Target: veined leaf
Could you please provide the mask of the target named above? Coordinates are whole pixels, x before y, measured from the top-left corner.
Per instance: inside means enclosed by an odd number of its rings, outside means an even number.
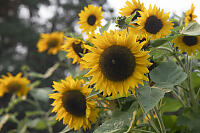
[[[150,74],[151,79],[157,84],[154,85],[162,88],[173,88],[175,84],[176,85],[177,85],[181,83],[187,78],[187,74],[186,73],[182,71],[181,67],[176,64],[175,62],[170,61],[168,62],[164,62],[162,63],[151,71]]]
[[[199,24],[195,22],[193,23],[189,23],[181,32],[181,34],[193,36],[197,36],[200,35],[200,24]]]
[[[138,99],[141,104],[143,108],[145,113],[149,113],[147,112],[150,111],[164,96],[165,92],[157,88],[151,88],[148,86],[143,86],[145,87],[141,87],[134,89],[136,90],[136,94],[138,98]]]

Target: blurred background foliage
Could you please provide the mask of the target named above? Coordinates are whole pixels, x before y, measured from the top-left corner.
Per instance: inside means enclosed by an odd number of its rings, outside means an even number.
[[[74,33],[78,34],[78,27],[77,23],[78,19],[78,14],[84,6],[91,4],[102,6],[104,12],[107,12],[103,19],[111,19],[113,15],[113,9],[108,5],[107,0],[102,0],[98,1],[92,0],[1,0],[0,3],[0,75],[4,75],[8,72],[10,72],[14,75],[21,71],[32,81],[33,90],[28,95],[29,99],[16,99],[10,94],[6,94],[0,101],[0,129],[1,133],[24,132],[38,133],[55,132],[60,132],[65,126],[60,122],[56,122],[54,114],[50,113],[51,109],[50,105],[51,101],[49,101],[48,94],[51,93],[51,89],[52,81],[56,81],[65,77],[68,73],[73,71],[75,65],[71,65],[71,60],[63,58],[63,53],[59,53],[58,55],[48,55],[47,52],[42,53],[38,53],[36,45],[41,33],[48,33],[56,31],[62,31],[69,35],[70,33]],[[45,78],[43,78],[37,73],[44,74],[52,65],[55,70],[52,75]],[[47,18],[43,18],[44,15],[51,16]],[[55,64],[60,60],[60,65]],[[3,112],[7,112],[3,116]]]
[[[57,61],[58,61],[58,57],[53,55],[49,55],[45,52],[46,53],[38,53],[37,51],[36,44],[39,39],[40,33],[49,33],[55,31],[63,31],[67,34],[77,32],[78,27],[77,23],[78,19],[78,14],[83,7],[89,4],[93,4],[104,7],[103,9],[106,13],[105,19],[111,18],[113,11],[107,3],[107,0],[94,1],[92,0],[33,0],[11,0],[5,1],[1,0],[0,3],[0,73],[3,74],[10,72],[14,74],[22,70],[31,71],[41,73],[43,73]],[[64,70],[62,70],[66,68],[59,67],[54,74],[54,77],[51,77],[55,80],[64,77]],[[43,7],[43,12],[48,16],[52,16],[47,19],[42,18],[41,12]],[[45,9],[51,9],[47,10],[45,13]],[[50,84],[48,81],[48,85]]]

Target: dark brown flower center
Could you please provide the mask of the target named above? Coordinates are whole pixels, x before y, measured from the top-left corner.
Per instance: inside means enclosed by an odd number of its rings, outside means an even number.
[[[73,115],[78,116],[76,117],[81,117],[86,115],[86,97],[78,90],[69,90],[71,91],[67,91],[63,96],[63,100],[62,98],[64,109],[65,107],[66,111]]]
[[[82,43],[81,42],[77,44],[73,43],[72,46],[75,53],[81,58],[83,56],[80,54],[84,54],[84,49],[81,47]]]
[[[20,90],[21,86],[22,88],[21,84],[20,84],[17,82],[11,82],[13,83],[9,83],[7,86],[7,89],[11,92],[15,92],[19,90]]]
[[[92,15],[90,15],[87,20],[88,24],[92,26],[95,24],[96,20],[96,16]]]
[[[182,41],[188,46],[193,46],[197,44],[198,40],[196,36],[183,36],[183,37]]]
[[[189,16],[190,17],[189,21],[192,21],[193,17],[191,13]]]
[[[104,50],[100,57],[99,64],[101,71],[106,78],[112,81],[122,81],[126,80],[129,76],[131,76],[134,71],[135,65],[135,58],[131,51],[127,47],[123,46],[116,45],[112,45]]]
[[[137,19],[137,17],[141,17],[140,13],[137,11],[142,11],[139,9],[135,9],[131,14],[131,15],[135,13],[136,11],[136,15],[132,18],[132,22],[133,21]]]
[[[146,31],[152,34],[156,34],[157,33],[162,29],[163,25],[162,21],[155,16],[151,16],[147,18],[145,25],[145,27],[144,27]]]
[[[53,48],[57,46],[59,42],[57,39],[52,39],[47,42],[49,48]]]

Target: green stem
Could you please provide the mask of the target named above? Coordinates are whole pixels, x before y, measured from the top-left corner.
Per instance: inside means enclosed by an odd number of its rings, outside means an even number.
[[[159,123],[161,129],[161,133],[166,133],[166,131],[162,118],[160,110],[159,111],[156,105],[154,108],[154,111],[158,119],[158,123]]]
[[[173,90],[172,89],[172,93],[175,98],[181,103],[184,108],[186,107],[185,103],[184,102],[180,96]]]
[[[192,106],[194,110],[194,111],[198,111],[198,102],[197,104],[195,98],[196,96],[195,92],[191,85],[191,76],[192,66],[192,62],[193,61],[189,60],[189,56],[187,54],[187,86],[189,91],[190,99],[191,97]]]
[[[146,114],[141,103],[138,99],[136,95],[135,96],[135,97],[139,104],[143,113],[148,119],[148,121],[152,127],[156,132],[156,133],[160,133],[160,132],[153,121],[147,116],[149,115],[146,115]]]
[[[156,132],[149,131],[138,129],[132,129],[129,131],[135,131],[145,133],[154,133]]]

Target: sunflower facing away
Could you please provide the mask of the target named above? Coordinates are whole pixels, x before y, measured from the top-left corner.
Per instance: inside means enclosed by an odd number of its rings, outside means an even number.
[[[169,30],[173,28],[172,24],[173,25],[169,20],[168,22],[169,14],[169,13],[164,14],[164,10],[160,11],[160,8],[157,8],[155,4],[153,8],[152,7],[150,4],[148,11],[142,12],[140,12],[141,15],[142,16],[137,19],[139,20],[135,22],[138,23],[139,26],[137,28],[140,34],[147,34],[147,36],[149,36],[151,40],[164,37],[170,33],[172,32]]]
[[[102,25],[101,26],[101,21],[103,18],[102,14],[104,13],[100,10],[103,8],[92,5],[89,5],[87,9],[87,7],[84,7],[84,10],[80,10],[82,11],[78,14],[80,18],[80,21],[77,23],[80,24],[80,28],[84,30],[82,31],[87,33],[95,31],[97,27],[101,27]]]
[[[79,39],[66,37],[66,39],[65,43],[62,47],[63,50],[67,52],[67,53],[66,57],[68,58],[72,58],[73,60],[72,64],[73,62],[73,64],[77,62],[78,63],[80,63],[82,55],[80,54],[84,54],[87,53],[88,50],[83,46],[85,46],[85,42]]]
[[[91,127],[91,123],[95,122],[98,116],[98,109],[96,108],[95,101],[90,97],[89,99],[88,97],[91,91],[91,89],[87,87],[89,86],[84,86],[84,81],[82,80],[75,80],[68,76],[65,80],[61,80],[61,82],[53,82],[53,86],[55,93],[49,95],[50,98],[54,99],[54,101],[52,104],[53,108],[52,112],[57,112],[57,119],[59,122],[62,118],[63,120],[63,124],[68,124],[68,125],[71,129],[74,128],[74,130],[79,130],[83,126],[84,130]]]
[[[51,33],[43,34],[40,35],[40,39],[37,44],[37,47],[39,52],[43,52],[48,49],[48,54],[53,54],[53,55],[57,54],[59,50],[60,50],[64,40],[64,33],[62,32],[55,32]]]
[[[132,0],[132,3],[129,1],[126,2],[126,6],[120,9],[120,13],[122,16],[126,16],[126,17],[130,16],[136,12],[136,14],[132,19],[132,21],[136,20],[138,17],[141,17],[140,13],[138,11],[144,12],[145,10],[144,4],[139,2],[141,1],[139,0],[138,1],[138,3],[136,0]]]
[[[152,64],[147,60],[150,56],[148,55],[149,51],[141,51],[142,45],[136,42],[137,35],[131,34],[127,34],[127,30],[120,31],[114,30],[116,31],[104,32],[101,36],[97,36],[97,38],[93,40],[94,47],[86,46],[91,52],[86,54],[82,59],[85,61],[80,64],[85,66],[83,67],[89,68],[89,72],[84,76],[92,76],[90,84],[96,83],[95,88],[101,92],[103,91],[103,95],[111,95],[114,97],[119,93],[120,95],[124,95],[128,96],[128,91],[130,87],[134,94],[135,85],[137,88],[139,83],[143,85],[143,80],[149,81],[148,79],[144,74],[150,72],[146,67]]]
[[[191,55],[191,53],[195,54],[196,52],[196,50],[200,50],[200,36],[187,36],[181,35],[183,36],[180,36],[176,38],[173,40],[174,46],[175,47],[179,47],[177,48],[181,50],[179,51],[185,52],[189,55]]]
[[[15,94],[19,97],[24,96],[26,96],[28,92],[31,88],[27,86],[31,83],[30,82],[27,78],[23,77],[22,78],[22,73],[19,73],[15,76],[11,75],[13,74],[8,73],[8,76],[2,75],[2,78],[0,78],[0,97],[1,97],[6,93],[13,93]]]
[[[191,6],[191,9],[186,12],[185,15],[186,15],[185,18],[185,25],[186,25],[190,22],[196,22],[195,19],[196,18],[198,17],[195,15],[194,16],[194,12],[195,8],[193,4]]]

